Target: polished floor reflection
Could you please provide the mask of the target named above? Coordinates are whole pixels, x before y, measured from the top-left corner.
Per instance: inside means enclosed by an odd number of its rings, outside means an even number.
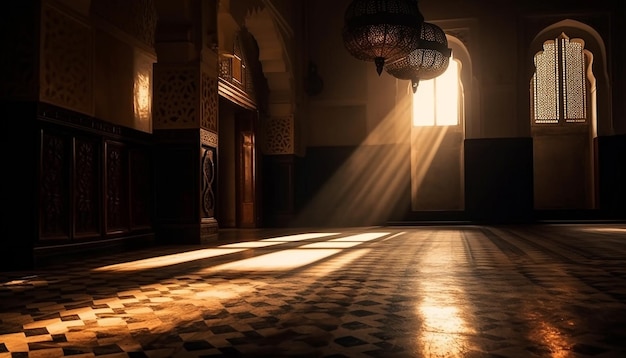
[[[30,272],[0,273],[0,357],[464,357],[600,357],[626,357],[626,224],[562,225],[521,226],[423,226],[282,230],[222,230],[218,241],[203,246],[158,247],[53,265]]]

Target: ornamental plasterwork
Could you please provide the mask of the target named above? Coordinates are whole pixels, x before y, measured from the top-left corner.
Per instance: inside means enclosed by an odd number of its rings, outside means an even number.
[[[217,79],[212,77],[203,71],[202,76],[202,81],[201,94],[202,98],[201,103],[201,128],[207,129],[215,132],[217,131],[218,113],[218,90]]]
[[[153,124],[153,129],[169,129],[198,128],[198,102],[199,91],[197,87],[199,70],[193,65],[160,65],[157,63],[154,68],[154,83]]]
[[[202,129],[200,129],[200,135],[201,145],[216,148],[218,147],[218,134],[214,132],[209,131]]]
[[[265,130],[266,128],[265,136],[266,140],[265,147],[265,154],[294,154],[294,119],[292,114],[291,116],[272,117],[267,120]]]
[[[40,100],[87,114],[93,114],[93,96],[92,73],[93,54],[92,50],[93,44],[93,38],[91,29],[88,25],[57,9],[47,5],[43,7],[42,20],[40,79]]]

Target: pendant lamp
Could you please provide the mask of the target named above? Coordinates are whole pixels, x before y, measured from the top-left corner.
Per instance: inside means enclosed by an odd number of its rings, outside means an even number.
[[[406,56],[415,49],[415,45],[419,40],[424,19],[418,8],[417,0],[353,0],[346,9],[344,19],[345,23],[342,33],[345,47],[351,55],[357,59],[374,62],[378,73],[380,76],[386,62]]]
[[[417,89],[420,80],[426,80],[434,78],[444,73],[449,64],[449,59],[451,55],[451,50],[448,46],[447,39],[443,30],[437,26],[431,23],[424,22],[422,26],[420,39],[414,46],[415,49],[406,56],[388,63],[385,66],[385,70],[393,76],[399,79],[411,80],[414,94]]]

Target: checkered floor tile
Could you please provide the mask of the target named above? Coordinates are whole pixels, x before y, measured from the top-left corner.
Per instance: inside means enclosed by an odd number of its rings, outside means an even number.
[[[223,230],[215,242],[198,246],[156,247],[47,265],[30,272],[0,272],[0,358],[11,357],[333,357],[586,357],[609,358],[626,357],[626,224],[525,226],[409,226],[303,230]]]

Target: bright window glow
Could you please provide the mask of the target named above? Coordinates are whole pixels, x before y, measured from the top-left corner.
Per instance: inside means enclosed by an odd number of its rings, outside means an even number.
[[[417,91],[413,96],[413,124],[416,126],[438,126],[457,125],[459,122],[459,90],[460,86],[459,69],[459,63],[451,57],[450,64],[445,72],[440,76],[430,80],[420,81]]]

